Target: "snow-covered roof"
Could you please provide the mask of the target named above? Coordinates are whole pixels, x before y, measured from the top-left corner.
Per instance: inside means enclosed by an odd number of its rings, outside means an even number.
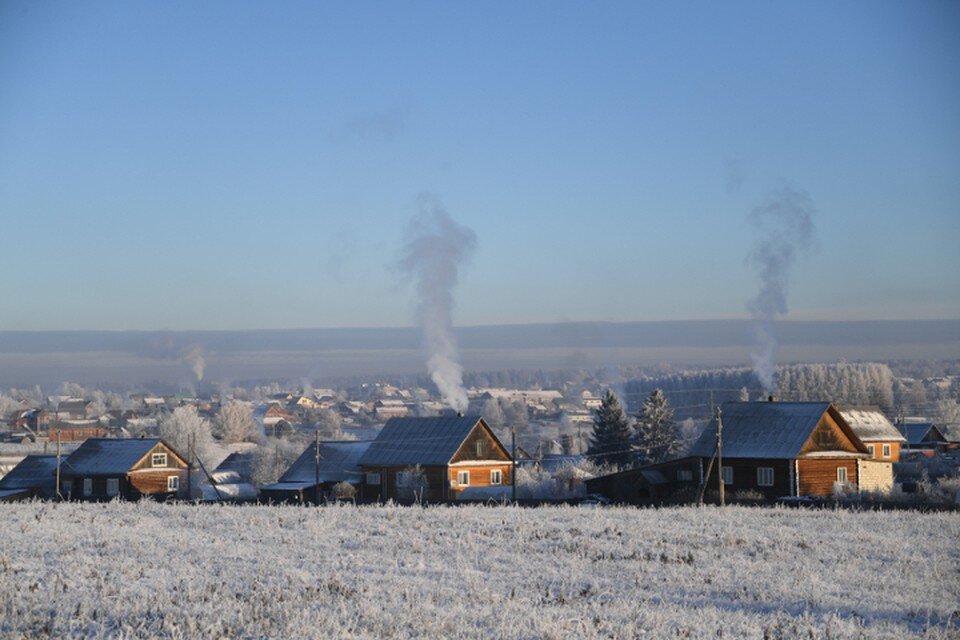
[[[892,441],[906,442],[905,438],[879,409],[873,408],[850,408],[848,409],[841,409],[840,413],[854,432],[862,441],[867,442],[883,441],[887,442]]]
[[[66,460],[62,467],[62,471],[71,475],[102,475],[125,474],[139,461],[163,440],[157,438],[111,439],[91,438],[84,441]]]
[[[721,407],[723,450],[723,456],[737,458],[756,458],[789,459],[797,457],[811,434],[830,407],[829,402],[726,402]],[[709,425],[691,448],[689,456],[708,457],[713,455],[716,443],[716,419]],[[842,416],[836,415],[842,422]]]
[[[57,455],[28,455],[10,471],[0,479],[0,489],[8,490],[17,489],[46,489],[52,492],[56,490],[55,485],[55,478],[57,459]]]
[[[450,416],[411,418],[393,418],[387,421],[380,433],[360,460],[360,465],[445,465],[451,460],[466,438],[482,418],[477,415],[472,416]]]
[[[319,479],[321,483],[346,481],[359,482],[361,474],[358,462],[371,445],[371,441],[326,441],[320,443]],[[311,443],[288,470],[281,476],[280,483],[307,483],[311,486],[315,485],[318,469],[316,458],[316,443]]]

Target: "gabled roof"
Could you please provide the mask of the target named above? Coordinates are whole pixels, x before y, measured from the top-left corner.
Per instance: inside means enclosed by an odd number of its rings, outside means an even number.
[[[821,420],[828,411],[853,440],[858,440],[837,410],[827,402],[726,402],[721,406],[723,457],[743,458],[793,459],[800,455],[805,444]],[[713,455],[716,442],[716,418],[693,445],[689,455],[700,457],[709,457]]]
[[[378,436],[360,460],[360,465],[445,465],[449,463],[472,430],[483,420],[480,416],[449,416],[418,418],[405,417],[389,419]]]
[[[113,439],[91,438],[84,441],[66,460],[61,471],[73,475],[124,475],[155,447],[164,441],[158,438]],[[167,444],[163,443],[169,450],[174,451]]]
[[[326,441],[320,443],[319,479],[321,483],[346,481],[359,482],[361,475],[359,461],[373,441],[366,441]],[[280,478],[278,483],[307,483],[312,487],[316,482],[317,473],[316,452],[316,444],[312,442]]]
[[[883,413],[877,408],[851,408],[840,409],[840,413],[857,436],[864,442],[875,442],[879,441],[888,442],[907,442],[903,436]]]
[[[903,425],[907,442],[911,445],[916,445],[925,442],[947,442],[946,437],[934,423],[926,422],[928,423],[907,423]],[[929,433],[932,438],[926,440]]]
[[[19,489],[45,489],[51,492],[55,492],[57,455],[28,455],[18,464],[0,479],[0,489],[6,490]]]

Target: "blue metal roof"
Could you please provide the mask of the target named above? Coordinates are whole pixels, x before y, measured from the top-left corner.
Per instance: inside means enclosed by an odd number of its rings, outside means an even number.
[[[18,464],[0,479],[0,489],[6,490],[21,489],[41,489],[51,494],[55,493],[57,455],[28,455]]]
[[[907,423],[902,425],[904,429],[907,441],[911,445],[917,445],[926,442],[946,442],[946,438],[940,431],[934,423],[927,422],[925,423]],[[926,439],[929,433],[931,438]]]
[[[750,458],[790,459],[797,457],[810,435],[830,406],[829,402],[727,402],[721,406],[723,449],[723,457]],[[689,456],[708,457],[713,455],[716,444],[716,418],[693,445]]]
[[[320,443],[320,453],[319,474],[321,483],[347,481],[355,483],[359,482],[361,475],[359,460],[371,445],[371,441],[327,441]],[[316,460],[316,443],[311,443],[285,473],[279,478],[279,483],[305,483],[309,486],[316,484],[318,466]]]
[[[473,429],[482,420],[481,416],[473,416],[449,416],[418,418],[393,418],[388,420],[380,433],[360,460],[360,465],[447,465]]]

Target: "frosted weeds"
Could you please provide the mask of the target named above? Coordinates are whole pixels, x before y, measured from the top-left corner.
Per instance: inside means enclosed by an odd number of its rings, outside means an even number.
[[[147,502],[135,504],[0,504],[0,635],[7,637],[69,636],[92,637],[461,637],[484,638],[719,637],[902,637],[906,635],[957,637],[960,612],[960,514],[869,513],[697,508],[659,510],[550,508],[248,507],[165,505]]]

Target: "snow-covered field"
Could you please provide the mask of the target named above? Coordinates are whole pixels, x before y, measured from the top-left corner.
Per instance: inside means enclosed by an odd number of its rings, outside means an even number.
[[[523,638],[692,637],[960,637],[960,513],[865,513],[735,508],[682,508],[665,510],[479,507],[236,507],[142,504],[0,504],[0,637],[423,637]]]

